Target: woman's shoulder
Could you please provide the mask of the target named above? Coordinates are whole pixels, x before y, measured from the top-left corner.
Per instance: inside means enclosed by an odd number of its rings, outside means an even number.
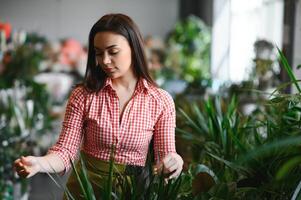
[[[84,85],[77,85],[75,86],[74,86],[72,90],[70,95],[70,99],[84,99],[88,97],[91,93]]]
[[[72,90],[71,93],[72,94],[83,95],[88,94],[88,90],[86,89],[84,85],[75,85]]]
[[[151,93],[156,100],[161,103],[165,105],[168,104],[166,105],[174,104],[174,102],[172,96],[165,90],[161,88],[157,87],[151,87]]]

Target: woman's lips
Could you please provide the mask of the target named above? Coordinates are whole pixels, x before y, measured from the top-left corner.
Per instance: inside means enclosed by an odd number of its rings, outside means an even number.
[[[105,68],[104,70],[107,72],[113,72],[117,69],[113,68]]]

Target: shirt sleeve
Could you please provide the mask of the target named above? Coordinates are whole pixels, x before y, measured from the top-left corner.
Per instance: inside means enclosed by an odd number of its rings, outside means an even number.
[[[57,154],[64,162],[65,169],[63,173],[67,171],[71,168],[71,164],[70,160],[74,161],[76,159],[77,153],[81,143],[83,133],[84,114],[85,100],[86,96],[84,92],[84,88],[80,87],[76,87],[72,92],[68,101],[60,135],[58,141],[48,150],[48,154],[53,153]]]
[[[162,161],[162,160],[168,153],[172,152],[176,152],[175,147],[175,135],[176,119],[176,115],[174,102],[172,98],[168,93],[164,91],[164,95],[162,99],[163,100],[163,104],[161,113],[158,120],[157,121],[154,128],[154,153],[155,161],[156,163]]]

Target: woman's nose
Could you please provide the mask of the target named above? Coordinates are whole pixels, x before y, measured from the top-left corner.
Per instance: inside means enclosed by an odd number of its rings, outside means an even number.
[[[106,53],[104,53],[103,55],[102,62],[103,60],[103,64],[110,64],[111,63],[111,59],[109,55]]]

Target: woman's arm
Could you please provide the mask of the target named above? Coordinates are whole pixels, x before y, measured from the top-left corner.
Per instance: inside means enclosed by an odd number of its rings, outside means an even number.
[[[18,159],[14,162],[14,167],[17,173],[22,177],[30,177],[34,175],[39,172],[45,172],[52,173],[54,172],[59,173],[67,171],[71,166],[70,159],[74,161],[82,139],[82,132],[84,120],[84,113],[85,99],[86,95],[83,88],[78,87],[73,90],[69,99],[66,109],[64,121],[62,125],[62,129],[58,141],[48,150],[47,155],[41,157],[33,156],[23,156]]]
[[[155,125],[154,136],[154,147],[155,159],[157,164],[154,168],[154,173],[160,173],[163,169],[163,173],[168,176],[168,179],[175,178],[179,176],[182,170],[183,166],[183,160],[180,155],[176,154],[175,143],[175,135],[176,119],[175,106],[172,97],[166,92],[164,92],[161,99],[163,102],[163,107],[162,112],[158,120]]]
[[[23,156],[15,161],[14,164],[14,168],[17,173],[20,177],[27,178],[28,178],[40,172],[49,173],[59,173],[64,171],[65,169],[64,163],[62,159],[57,155],[55,153],[51,153],[41,157],[31,156],[27,156],[25,157]]]

